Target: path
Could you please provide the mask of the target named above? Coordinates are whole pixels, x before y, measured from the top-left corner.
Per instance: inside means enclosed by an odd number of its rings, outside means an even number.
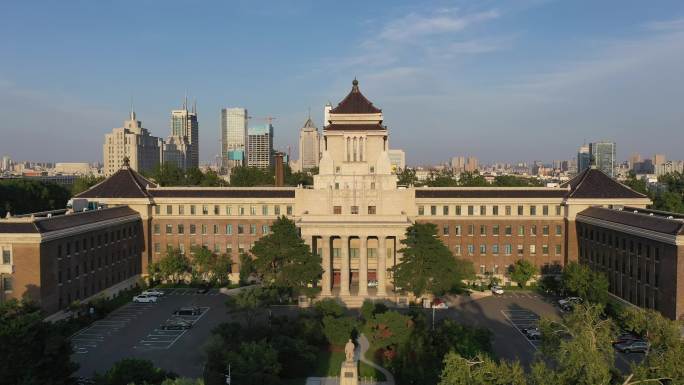
[[[359,347],[358,345],[359,352],[358,356],[360,361],[370,366],[383,373],[386,379],[385,384],[388,385],[395,385],[395,381],[393,375],[389,371],[373,362],[365,358],[365,354],[368,350],[370,346],[369,342],[365,335],[362,332],[358,338]]]

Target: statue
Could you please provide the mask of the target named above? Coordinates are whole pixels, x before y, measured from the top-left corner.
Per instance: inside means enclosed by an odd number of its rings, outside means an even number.
[[[349,339],[345,346],[345,350],[346,360],[348,362],[352,362],[354,359],[354,354],[355,346],[351,339]]]

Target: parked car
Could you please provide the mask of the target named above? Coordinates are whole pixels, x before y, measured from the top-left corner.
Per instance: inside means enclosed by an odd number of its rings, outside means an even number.
[[[435,298],[433,301],[432,306],[432,308],[437,309],[448,309],[448,304],[447,306],[446,302],[439,298]]]
[[[504,292],[503,288],[497,285],[491,287],[491,292],[496,295],[500,295],[504,294]]]
[[[133,297],[133,302],[142,303],[156,303],[158,297],[144,294],[139,295]]]
[[[209,287],[205,286],[200,286],[196,291],[197,294],[205,294],[209,291]]]
[[[153,296],[157,297],[164,296],[165,293],[162,291],[154,289],[150,289],[142,292],[141,294]]]
[[[622,332],[615,338],[613,342],[614,344],[637,340],[641,340],[643,339],[639,336],[633,333],[629,332]]]
[[[520,330],[525,334],[525,335],[528,339],[535,340],[540,339],[541,337],[541,333],[538,327],[531,327],[533,328],[528,328]]]
[[[376,280],[369,280],[367,284],[367,287],[371,288],[375,288],[378,287],[378,281]]]
[[[191,306],[193,307],[182,307],[177,309],[172,313],[175,315],[197,315],[201,314],[201,311],[199,307]]]
[[[182,319],[178,318],[175,318],[168,320],[159,327],[163,330],[185,330],[189,329],[193,326],[192,322]]]
[[[621,352],[626,353],[636,352],[645,353],[649,350],[650,345],[647,341],[641,340],[628,340],[618,343],[614,344],[615,349]]]
[[[571,311],[574,306],[583,302],[583,300],[579,297],[566,297],[568,298],[558,300],[558,304],[562,311]]]

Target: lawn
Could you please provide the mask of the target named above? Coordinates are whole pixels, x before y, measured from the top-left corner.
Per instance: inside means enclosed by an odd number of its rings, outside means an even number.
[[[310,376],[315,377],[335,377],[339,376],[342,363],[345,358],[344,352],[340,351],[321,350],[318,356],[318,360],[314,369]],[[359,365],[359,375],[361,378],[366,377],[373,377],[380,381],[385,381],[384,375],[380,372],[364,363],[360,362]]]

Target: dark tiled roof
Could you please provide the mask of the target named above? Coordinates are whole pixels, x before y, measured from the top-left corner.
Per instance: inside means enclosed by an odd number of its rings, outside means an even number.
[[[560,187],[569,186],[571,190],[567,198],[587,198],[591,199],[616,198],[646,198],[646,196],[633,190],[626,186],[616,181],[598,169],[592,168],[588,168]]]
[[[262,189],[242,188],[206,188],[202,189],[182,188],[177,189],[171,188],[166,188],[162,189],[150,189],[149,192],[153,197],[160,198],[178,197],[197,198],[295,198],[295,189],[284,189],[266,188]]]
[[[501,188],[473,189],[469,188],[461,189],[441,189],[417,188],[415,191],[415,198],[563,198],[569,192],[565,189],[526,189],[522,188],[518,189]]]
[[[138,215],[136,211],[127,206],[119,206],[115,207],[103,209],[50,217],[45,217],[37,218],[32,222],[8,222],[0,221],[0,233],[42,233],[66,229],[83,225],[93,224],[102,221],[134,215]]]
[[[384,130],[387,128],[379,124],[331,124],[325,127],[325,131],[336,130],[356,131],[365,130]]]
[[[358,81],[354,78],[352,89],[348,95],[339,103],[337,107],[334,108],[329,112],[337,114],[357,114],[380,113],[381,109],[376,108],[360,91],[358,85]]]
[[[625,208],[621,210],[598,207],[590,207],[580,212],[577,217],[577,221],[581,221],[583,217],[593,218],[652,231],[672,235],[684,235],[684,221],[680,219],[668,219],[662,216],[647,214],[648,210],[641,211],[635,214],[633,210],[644,210],[638,209]]]
[[[81,198],[145,198],[149,196],[146,190],[147,186],[152,187],[156,187],[156,185],[145,178],[135,171],[128,167],[124,167],[111,176],[100,183],[81,193],[75,196]]]

